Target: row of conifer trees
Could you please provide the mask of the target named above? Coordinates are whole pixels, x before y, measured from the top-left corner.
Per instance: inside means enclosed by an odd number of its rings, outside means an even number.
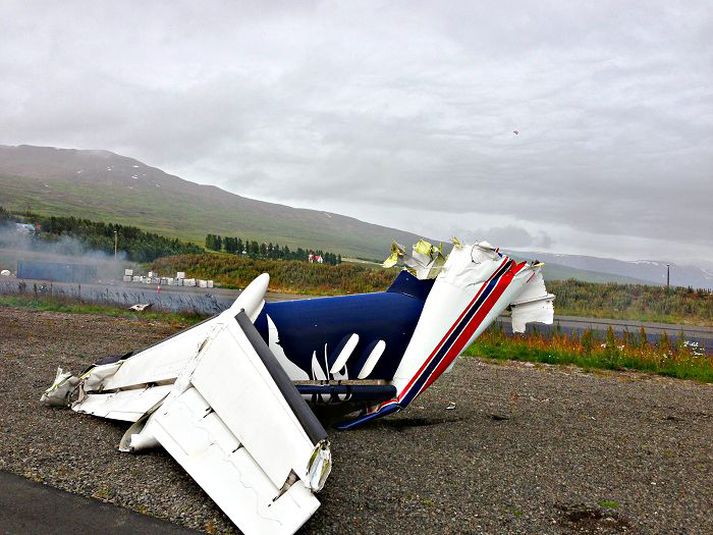
[[[294,260],[308,261],[310,253],[314,257],[320,256],[325,264],[339,265],[342,261],[341,255],[319,249],[304,249],[300,247],[292,251],[287,245],[281,246],[277,244],[256,241],[247,239],[243,240],[238,237],[230,237],[211,234],[207,234],[205,242],[206,249],[240,255],[247,255],[254,258]]]

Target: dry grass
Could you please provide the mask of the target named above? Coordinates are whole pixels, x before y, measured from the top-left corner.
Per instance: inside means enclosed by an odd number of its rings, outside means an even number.
[[[638,370],[676,378],[691,379],[702,382],[713,382],[713,359],[698,348],[689,344],[682,336],[674,339],[664,334],[656,345],[648,342],[643,328],[637,333],[626,332],[616,337],[610,327],[605,337],[600,338],[595,331],[587,330],[582,335],[562,333],[556,330],[550,334],[541,333],[535,330],[524,335],[506,336],[498,324],[488,330],[466,351],[467,355],[498,359],[537,362],[552,364],[571,364],[586,368],[618,370]]]

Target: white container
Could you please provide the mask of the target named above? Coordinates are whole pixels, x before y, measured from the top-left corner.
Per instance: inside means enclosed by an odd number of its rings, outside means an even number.
[[[207,282],[208,281],[199,279],[197,282],[199,287],[202,288],[207,288]]]
[[[184,286],[195,287],[196,285],[196,280],[192,278],[190,279],[183,279],[183,284]]]
[[[167,277],[162,280],[165,280],[165,284],[169,285],[173,285],[174,283],[174,279],[171,277]]]
[[[124,275],[127,276],[133,276],[133,269],[125,269],[124,271]]]
[[[130,275],[124,275],[123,277],[123,281],[126,282],[131,282],[132,280],[132,276]]]
[[[135,282],[142,282],[143,277],[138,275],[134,275],[132,278],[132,281]]]
[[[156,275],[155,274],[153,271],[149,271],[147,275],[147,277],[152,278]]]
[[[177,272],[176,277],[178,279],[185,279],[185,272],[179,272],[181,271]]]
[[[209,288],[213,288],[214,286],[214,281],[212,280],[207,280],[207,287]]]

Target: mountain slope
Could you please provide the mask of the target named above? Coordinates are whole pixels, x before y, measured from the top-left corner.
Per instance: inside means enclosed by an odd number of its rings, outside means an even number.
[[[415,234],[368,223],[349,217],[320,211],[301,209],[249,199],[209,185],[199,185],[169,174],[136,160],[106,151],[73,150],[21,145],[16,147],[0,145],[0,205],[12,210],[30,210],[40,214],[70,215],[137,226],[164,235],[188,239],[202,244],[207,233],[236,236],[286,245],[319,248],[347,255],[370,258],[381,258],[387,255],[392,239],[409,245],[420,238]]]
[[[537,258],[543,261],[548,265],[556,265],[575,270],[582,270],[607,276],[614,277],[637,279],[647,284],[652,284],[666,285],[667,262],[645,260],[633,261],[578,255],[554,254],[550,253],[517,251],[512,253],[527,258]],[[713,275],[705,270],[694,266],[686,266],[670,263],[670,284],[674,286],[691,286],[695,288],[713,288]]]
[[[559,264],[553,262],[545,261],[545,266],[543,270],[544,277],[546,281],[575,279],[581,281],[597,283],[606,283],[611,282],[623,284],[651,284],[643,279],[638,278],[575,268]],[[536,256],[529,255],[523,259],[538,259],[542,260],[541,256],[535,255]]]

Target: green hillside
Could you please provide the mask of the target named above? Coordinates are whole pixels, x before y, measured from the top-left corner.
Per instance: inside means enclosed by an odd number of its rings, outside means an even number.
[[[256,240],[277,242],[290,247],[314,247],[352,256],[379,259],[387,252],[393,239],[407,244],[413,243],[421,237],[407,232],[363,222],[354,218],[320,211],[301,209],[250,199],[230,193],[214,186],[200,185],[169,174],[136,160],[105,151],[88,151],[26,146],[0,146],[0,204],[11,210],[26,210],[45,215],[70,215],[95,220],[135,226],[163,235],[185,239],[202,244],[207,233],[233,236],[240,235]]]

